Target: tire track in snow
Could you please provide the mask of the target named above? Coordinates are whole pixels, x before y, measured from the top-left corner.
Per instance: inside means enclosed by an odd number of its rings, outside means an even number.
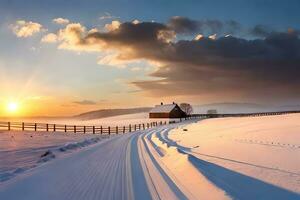
[[[148,188],[144,173],[140,161],[141,163],[138,153],[138,139],[139,135],[136,135],[132,138],[131,143],[131,161],[132,165],[131,166],[132,176],[133,188],[134,194],[134,198],[137,200],[141,199],[145,200],[149,200],[152,199],[149,191]]]
[[[163,170],[167,173],[169,178],[173,181],[186,197],[186,199],[206,199],[225,200],[232,199],[228,196],[227,196],[223,190],[211,184],[211,182],[204,177],[195,167],[191,165],[189,161],[187,156],[179,152],[159,136],[167,132],[171,129],[167,128],[151,134],[151,133],[145,135],[146,142],[150,150],[155,158],[159,163]],[[161,149],[166,153],[162,156],[156,151]]]
[[[145,140],[146,136],[153,133],[154,132],[149,132],[151,133],[146,133],[141,135],[139,139],[140,144],[139,144],[141,160],[145,161],[144,162],[144,172],[145,174],[149,173],[148,183],[148,187],[151,188],[152,186],[152,198],[155,199],[159,198],[160,199],[188,199],[185,195],[177,186],[168,175],[161,167],[155,159],[150,150]],[[158,130],[156,128],[157,133],[163,129]]]

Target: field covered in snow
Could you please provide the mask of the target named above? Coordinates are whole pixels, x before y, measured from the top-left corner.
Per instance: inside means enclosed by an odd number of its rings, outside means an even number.
[[[172,141],[176,141],[179,146],[188,147],[189,154],[201,159],[215,164],[237,173],[240,173],[259,180],[264,181],[289,190],[300,193],[300,114],[290,114],[288,115],[258,117],[232,118],[224,118],[205,120],[198,123],[192,124],[186,127],[187,131],[182,131],[182,129],[175,129],[170,132],[169,137]],[[243,180],[236,179],[237,184],[241,184]],[[253,189],[257,186],[253,183]]]
[[[8,180],[14,177],[19,174],[31,169],[57,156],[63,156],[63,153],[71,152],[77,150],[81,148],[98,142],[107,136],[98,136],[86,134],[70,134],[54,132],[49,133],[41,132],[32,132],[28,131],[24,132],[18,131],[0,131],[0,183]]]
[[[4,121],[4,122],[8,121],[13,122],[23,122],[42,123],[56,124],[67,125],[80,125],[91,126],[95,125],[96,126],[102,126],[106,127],[111,126],[127,126],[130,124],[137,124],[154,122],[165,121],[170,121],[167,119],[151,119],[150,120],[149,115],[150,114],[142,112],[144,113],[127,114],[110,117],[88,120],[83,120],[75,118],[49,118],[45,117],[41,118],[29,118],[21,119],[17,118],[7,119],[8,118],[0,119],[0,121]]]
[[[44,149],[51,149],[41,164],[23,172],[15,169],[15,176],[0,183],[0,199],[50,199],[106,199],[141,199],[145,200],[156,199],[193,199],[198,200],[205,199],[216,200],[234,199],[251,200],[255,199],[290,200],[300,200],[300,160],[300,134],[300,114],[260,117],[226,118],[199,120],[190,120],[175,124],[161,126],[146,130],[96,140],[83,135],[64,135],[52,137],[48,134],[36,136],[37,146],[32,145],[31,133],[25,133],[30,137],[21,136],[15,144],[7,145],[7,141],[13,139],[8,137],[11,133],[4,132],[0,137],[7,137],[1,141],[6,146],[0,150],[0,156],[11,148],[20,147],[21,155],[25,155],[23,149],[28,150],[28,155],[34,154],[35,150]],[[8,156],[2,156],[1,159],[10,160]],[[11,154],[18,155],[18,150]],[[23,163],[22,156],[19,163]],[[72,142],[69,146],[66,142]],[[54,138],[58,138],[56,142]]]

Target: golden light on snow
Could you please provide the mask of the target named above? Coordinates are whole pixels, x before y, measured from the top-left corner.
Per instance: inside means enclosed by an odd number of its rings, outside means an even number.
[[[18,111],[19,105],[17,102],[9,102],[7,105],[7,110],[12,113],[14,113]]]

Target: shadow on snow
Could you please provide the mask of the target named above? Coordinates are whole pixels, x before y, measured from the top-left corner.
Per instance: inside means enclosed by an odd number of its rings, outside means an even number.
[[[218,187],[225,191],[228,195],[234,199],[252,200],[254,199],[259,200],[259,199],[263,200],[267,199],[278,200],[286,199],[285,200],[300,200],[300,194],[295,193],[271,184],[262,181],[242,174],[228,169],[212,163],[205,161],[188,154],[188,160],[209,180]],[[179,151],[183,154],[185,152]]]

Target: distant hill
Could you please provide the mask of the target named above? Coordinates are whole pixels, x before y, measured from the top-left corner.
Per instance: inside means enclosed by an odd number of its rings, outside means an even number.
[[[88,112],[84,113],[74,116],[74,118],[82,120],[89,120],[101,118],[110,117],[120,115],[132,114],[145,112],[149,112],[151,108],[149,107],[141,107],[139,108],[135,108],[117,109],[105,109],[93,111]]]
[[[234,103],[215,103],[211,104],[197,105],[193,106],[194,110],[194,113],[205,113],[210,109],[215,109],[220,113],[225,113],[223,114],[230,113],[247,113],[264,112],[281,111],[300,110],[300,106],[299,105],[281,106],[268,105],[249,103],[238,103],[232,102]]]

